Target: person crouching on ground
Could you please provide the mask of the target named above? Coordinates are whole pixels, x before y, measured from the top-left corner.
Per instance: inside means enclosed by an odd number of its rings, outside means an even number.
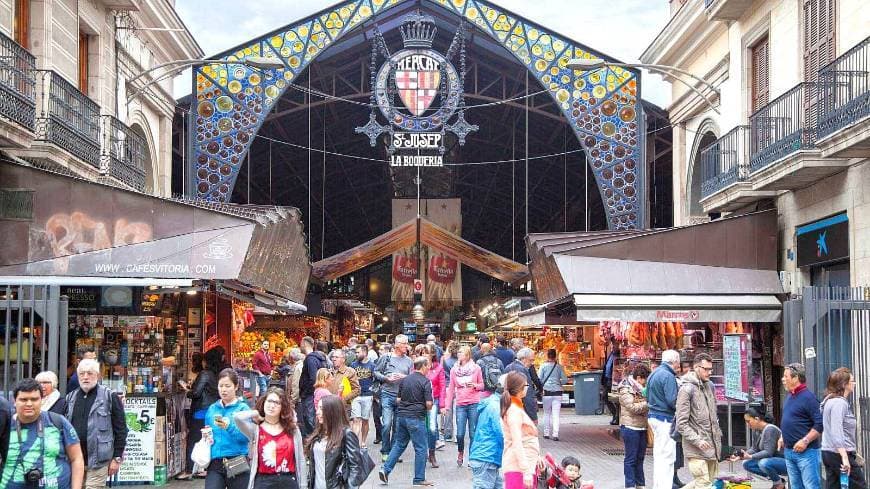
[[[781,477],[787,474],[786,463],[782,453],[778,446],[778,442],[781,436],[781,430],[773,424],[773,418],[760,407],[750,406],[744,416],[749,428],[760,433],[749,450],[742,451],[730,457],[730,461],[744,460],[743,467],[747,472],[769,479],[773,484],[772,489],[784,489],[784,484]]]
[[[625,448],[624,468],[625,488],[645,487],[644,462],[647,445],[647,421],[648,407],[647,402],[643,395],[643,390],[650,372],[646,365],[638,364],[629,375],[620,383],[618,388],[621,411],[620,421],[621,425],[620,429]]]

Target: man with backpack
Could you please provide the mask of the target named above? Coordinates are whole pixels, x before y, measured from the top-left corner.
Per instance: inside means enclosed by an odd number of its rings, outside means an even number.
[[[14,443],[9,446],[8,453],[4,453],[5,460],[0,487],[7,489],[23,489],[33,487],[53,489],[79,489],[83,488],[85,465],[80,438],[70,422],[60,414],[41,411],[42,395],[39,383],[32,379],[22,379],[13,389],[16,415],[10,424]]]
[[[488,397],[498,389],[499,385],[499,379],[504,372],[504,365],[496,355],[492,347],[489,343],[483,343],[480,348],[481,356],[476,362],[480,368],[484,383],[485,390],[481,393],[481,400]]]

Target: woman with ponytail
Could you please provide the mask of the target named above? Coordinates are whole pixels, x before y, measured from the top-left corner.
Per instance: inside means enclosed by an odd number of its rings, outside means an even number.
[[[537,427],[525,411],[523,401],[529,387],[526,376],[516,372],[512,372],[506,375],[504,392],[501,398],[501,415],[504,440],[504,451],[502,465],[504,473],[505,489],[525,489],[532,488],[535,480],[535,473],[540,454],[540,450]]]

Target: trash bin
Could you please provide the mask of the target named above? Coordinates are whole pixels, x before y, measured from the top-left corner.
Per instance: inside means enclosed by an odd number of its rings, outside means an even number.
[[[575,410],[575,414],[582,415],[594,415],[599,409],[601,404],[600,389],[602,371],[587,371],[573,374]]]

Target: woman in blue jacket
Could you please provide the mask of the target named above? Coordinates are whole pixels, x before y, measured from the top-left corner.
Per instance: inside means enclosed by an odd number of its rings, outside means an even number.
[[[236,372],[228,368],[221,371],[218,377],[218,391],[220,398],[208,408],[205,418],[206,424],[203,435],[211,444],[211,461],[208,467],[205,485],[205,489],[246,489],[249,481],[249,470],[229,477],[225,464],[235,465],[244,460],[247,464],[248,446],[248,439],[236,424],[235,414],[248,410],[248,405],[236,396],[239,382]]]

